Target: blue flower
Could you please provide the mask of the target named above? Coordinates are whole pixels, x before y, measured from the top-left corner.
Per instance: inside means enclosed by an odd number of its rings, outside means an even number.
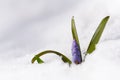
[[[77,40],[73,40],[72,46],[72,50],[73,62],[76,64],[80,64],[82,62],[82,58],[80,48],[76,41]]]

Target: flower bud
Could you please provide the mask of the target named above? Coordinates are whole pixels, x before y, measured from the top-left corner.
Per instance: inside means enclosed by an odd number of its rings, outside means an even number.
[[[76,41],[77,40],[73,40],[72,47],[72,52],[73,62],[76,64],[80,64],[82,61],[81,53],[80,48]]]

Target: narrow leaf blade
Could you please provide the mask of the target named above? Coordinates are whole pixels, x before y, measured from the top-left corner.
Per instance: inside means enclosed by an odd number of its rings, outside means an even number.
[[[32,60],[31,63],[34,63],[36,60],[39,64],[44,63],[44,61],[40,59],[37,55],[35,55]]]
[[[33,57],[31,62],[34,63],[37,59],[38,64],[40,60],[40,63],[45,63],[41,60],[43,59],[38,58],[41,57],[43,55],[50,53],[53,53],[57,55],[62,57],[63,62],[68,63],[70,65],[72,63],[71,60],[70,60],[64,55],[59,52],[51,50],[48,50],[41,52],[36,55]]]
[[[74,40],[76,41],[79,46],[80,46],[79,40],[76,28],[75,23],[74,17],[72,17],[71,24],[72,35]]]
[[[38,58],[36,59],[39,64],[44,63],[40,58]]]
[[[104,18],[103,19],[96,30],[92,38],[87,50],[87,54],[90,54],[95,50],[96,46],[100,39],[105,27],[107,22],[108,22],[109,16],[108,16]]]

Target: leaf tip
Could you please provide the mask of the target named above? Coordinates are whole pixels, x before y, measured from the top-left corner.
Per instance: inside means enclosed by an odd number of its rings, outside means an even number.
[[[110,17],[111,16],[105,16],[107,17],[103,18],[108,20]]]
[[[72,16],[72,19],[74,19],[74,16]]]
[[[110,16],[106,16],[106,18],[110,18]]]

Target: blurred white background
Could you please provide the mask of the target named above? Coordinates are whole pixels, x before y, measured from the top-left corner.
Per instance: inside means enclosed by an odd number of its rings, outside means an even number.
[[[43,0],[0,0],[0,57],[5,58],[9,58],[22,56],[28,54],[30,54],[36,51],[36,50],[40,50],[45,48],[48,44],[49,46],[54,45],[55,48],[56,47],[58,46],[60,48],[59,44],[67,42],[68,41],[64,41],[66,36],[64,36],[63,31],[66,35],[70,36],[72,34],[68,34],[66,31],[67,29],[71,30],[70,29],[68,25],[70,24],[70,17],[71,19],[72,15],[66,15],[76,6],[77,6],[80,1],[78,0]],[[58,43],[55,46],[54,44]],[[60,49],[64,49],[64,46],[63,48]],[[60,38],[62,37],[63,39]]]

